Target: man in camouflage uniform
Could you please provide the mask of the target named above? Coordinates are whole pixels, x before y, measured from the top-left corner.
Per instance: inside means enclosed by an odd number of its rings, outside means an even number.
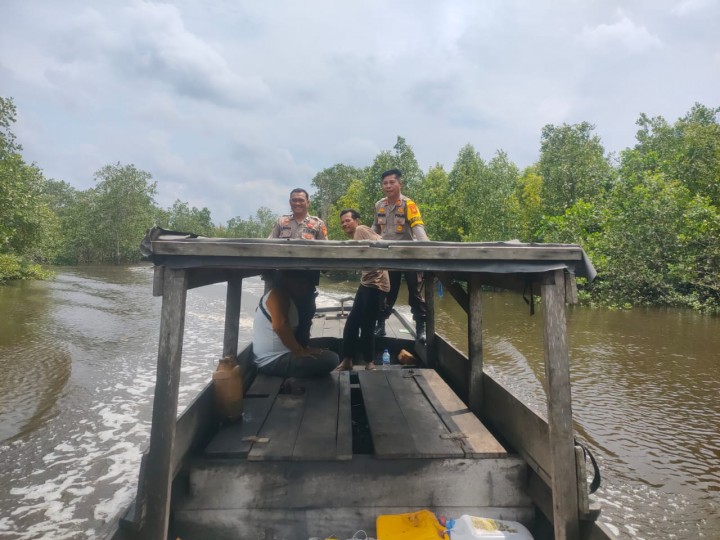
[[[402,185],[402,172],[397,169],[392,169],[382,173],[382,189],[386,196],[375,204],[375,217],[372,229],[381,235],[383,240],[406,240],[429,241],[418,206],[410,199],[400,193]],[[404,273],[408,289],[409,302],[416,325],[416,335],[419,342],[426,342],[426,327],[427,307],[421,294],[422,272],[408,271]],[[386,299],[386,305],[377,323],[376,336],[385,336],[385,321],[390,315],[398,295],[403,272],[391,271],[389,274],[391,287]]]
[[[327,231],[325,223],[319,218],[308,214],[310,200],[307,191],[301,188],[294,188],[290,194],[290,205],[292,213],[280,216],[274,226],[269,238],[316,240],[327,240]],[[316,287],[319,282],[319,271],[308,271],[308,276],[312,285],[309,294],[301,301],[296,302],[300,321],[296,331],[295,338],[302,346],[307,346],[309,341],[311,325],[316,309],[315,299],[317,295]]]

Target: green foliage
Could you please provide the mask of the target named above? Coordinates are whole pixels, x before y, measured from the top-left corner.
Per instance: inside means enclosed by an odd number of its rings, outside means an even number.
[[[591,134],[596,127],[586,122],[574,125],[564,124],[560,126],[547,125],[542,129],[540,157],[538,165],[538,172],[543,178],[543,197],[545,212],[552,215],[560,215],[580,199],[591,200],[609,186],[612,176],[612,170],[609,159],[605,157],[603,147],[598,136]]]
[[[155,209],[156,182],[151,182],[152,176],[148,173],[138,169],[133,165],[122,165],[118,163],[114,165],[107,165],[95,173],[96,186],[90,201],[91,211],[90,220],[93,226],[92,246],[97,257],[103,261],[113,261],[117,264],[123,262],[140,260],[138,245],[147,230],[154,225]]]
[[[677,285],[678,295],[683,303],[693,308],[708,311],[720,312],[720,209],[707,197],[696,195],[688,202],[678,227],[678,254],[676,260],[669,263],[669,275]]]
[[[7,281],[31,279],[44,280],[52,277],[52,272],[44,269],[38,264],[30,263],[24,258],[17,255],[4,253],[0,253],[0,284],[6,283]]]
[[[0,97],[0,255],[5,255],[2,269],[0,269],[0,279],[22,279],[46,275],[33,263],[47,262],[56,247],[58,228],[58,222],[43,193],[45,180],[39,168],[34,165],[26,164],[20,152],[22,150],[10,128],[16,118],[16,110],[12,100]]]
[[[630,181],[639,176],[656,173],[679,181],[692,192],[709,198],[712,204],[716,205],[720,204],[720,125],[717,120],[720,108],[709,108],[696,103],[692,110],[672,126],[662,117],[650,118],[642,113],[637,123],[641,127],[636,136],[638,143],[634,148],[624,151],[621,156],[621,173],[624,178]]]
[[[12,98],[5,98],[0,95],[0,151],[4,152],[17,153],[22,150],[21,146],[16,143],[16,138],[10,128],[15,123],[17,111]]]
[[[519,173],[517,167],[509,161],[506,154],[499,150],[487,165],[471,145],[466,145],[461,150],[448,177],[448,204],[454,211],[449,225],[445,229],[451,240],[474,241],[496,241],[513,239],[518,233],[517,224],[512,215],[512,196],[515,191]]]
[[[330,208],[340,197],[346,193],[349,185],[352,181],[360,179],[364,172],[358,168],[347,166],[340,163],[319,172],[312,180],[312,185],[317,189],[311,199],[314,207],[317,208],[317,215],[326,222],[331,219],[330,212]]]
[[[604,222],[606,217],[603,213],[603,205],[597,204],[580,200],[566,210],[562,216],[551,216],[543,217],[535,230],[539,241],[550,243],[577,244],[583,248],[594,265],[600,276],[590,288],[586,280],[578,280],[579,295],[582,300],[591,303],[599,300],[603,290],[605,270],[608,266],[606,254],[603,250],[605,238]],[[606,298],[608,304],[613,304],[615,300]]]
[[[540,236],[544,242],[554,243],[575,244],[583,245],[584,249],[589,252],[601,242],[605,231],[603,225],[604,216],[601,211],[602,207],[595,204],[586,202],[581,200],[575,203],[572,207],[568,208],[562,216],[550,216],[545,218],[539,227]]]
[[[478,229],[477,218],[475,211],[482,205],[482,194],[479,187],[485,168],[485,164],[473,147],[469,144],[461,149],[449,175],[449,205],[455,209],[455,214],[451,227],[454,231],[449,239],[453,241],[467,240],[473,237]]]
[[[0,150],[0,214],[3,218],[0,222],[0,250],[9,253],[22,253],[31,246],[42,238],[43,228],[44,201],[41,197],[44,179],[41,172],[34,166],[25,164],[20,154],[13,152],[4,152]]]
[[[676,181],[667,181],[659,176],[647,176],[632,184],[624,183],[617,186],[610,195],[605,213],[606,225],[602,244],[599,249],[603,253],[602,264],[603,279],[602,294],[615,303],[629,301],[635,304],[656,303],[674,303],[674,284],[669,271],[671,266],[677,262],[682,247],[677,234],[689,197],[689,192]]]
[[[519,177],[519,171],[516,165],[510,162],[505,152],[498,151],[488,164],[480,186],[483,203],[476,211],[478,215],[478,230],[473,237],[481,241],[494,241],[509,240],[517,237],[519,230],[510,213],[510,198],[513,194]]]
[[[525,242],[536,242],[541,240],[542,236],[539,231],[543,220],[542,178],[537,172],[536,167],[528,167],[518,179],[516,183],[514,192],[508,197],[507,206],[509,218],[515,225],[518,239]]]
[[[202,236],[209,237],[213,235],[214,227],[211,218],[211,214],[209,209],[205,207],[201,210],[195,207],[190,208],[188,203],[177,200],[164,217],[167,221],[161,221],[158,223],[167,223],[167,229],[192,233]]]
[[[238,216],[229,220],[227,224],[227,228],[223,231],[218,231],[216,235],[221,236],[240,238],[268,238],[278,216],[266,207],[261,207],[256,211],[256,215],[246,220]]]
[[[420,199],[418,203],[429,239],[450,239],[457,234],[457,229],[453,230],[456,211],[447,203],[450,197],[450,184],[448,175],[440,164],[437,164],[428,171],[419,188]]]

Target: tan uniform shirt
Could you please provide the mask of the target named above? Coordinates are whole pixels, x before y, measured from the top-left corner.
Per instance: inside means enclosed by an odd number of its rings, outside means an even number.
[[[292,214],[280,216],[277,221],[269,237],[270,238],[300,239],[311,240],[327,240],[327,231],[325,223],[319,217],[308,215],[305,219],[298,223],[294,218]]]
[[[365,287],[376,288],[387,293],[390,289],[389,273],[385,270],[366,270],[361,273],[361,277],[360,284]],[[363,225],[359,225],[356,230],[353,237],[354,240],[381,240],[381,237],[367,226]]]
[[[373,225],[373,230],[381,235],[383,240],[429,240],[426,233],[420,212],[416,204],[410,199],[401,194],[399,199],[395,205],[389,204],[387,197],[382,199],[375,204],[375,213]]]

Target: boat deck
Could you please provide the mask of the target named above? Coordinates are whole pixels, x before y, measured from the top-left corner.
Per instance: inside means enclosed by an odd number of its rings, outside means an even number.
[[[401,513],[427,508],[448,515],[475,514],[530,523],[534,514],[525,491],[526,463],[516,455],[510,455],[434,370],[394,364],[367,371],[362,364],[350,372],[334,372],[328,377],[313,379],[288,379],[258,375],[245,395],[243,421],[221,428],[189,469],[188,491],[175,501],[172,534],[179,537],[254,538],[263,533],[269,538],[306,538],[342,532],[347,539],[358,529],[374,532],[375,520],[381,513]],[[321,314],[313,323],[313,342],[336,350],[345,320],[330,312]],[[387,338],[377,340],[377,348],[389,347],[394,359],[400,347],[413,350],[412,334],[398,320],[390,319]]]
[[[207,458],[246,458],[251,461],[293,460],[298,461],[351,460],[354,453],[370,454],[379,459],[418,458],[459,458],[502,457],[507,455],[505,449],[447,385],[434,370],[393,364],[389,366],[377,365],[374,370],[367,370],[360,364],[351,372],[334,373],[325,378],[284,380],[278,377],[258,376],[245,396],[243,421],[220,430],[204,451]],[[319,313],[312,323],[313,342],[336,348],[343,330],[345,318],[333,311]],[[392,343],[391,352],[394,359],[399,351],[398,345],[412,336],[397,318],[391,318],[386,325],[387,338],[376,340],[380,346]],[[412,348],[412,341],[405,341],[406,347]]]
[[[221,429],[207,447],[204,454],[206,458],[246,458],[251,461],[318,461],[351,460],[354,453],[371,454],[378,459],[468,458],[501,457],[508,455],[504,448],[441,379],[434,370],[378,366],[375,370],[334,373],[329,377],[319,379],[293,380],[288,384],[280,377],[258,376],[245,397],[244,421]],[[357,438],[368,432],[372,445],[362,441],[353,442],[353,431]],[[356,427],[367,418],[367,431],[363,432]]]

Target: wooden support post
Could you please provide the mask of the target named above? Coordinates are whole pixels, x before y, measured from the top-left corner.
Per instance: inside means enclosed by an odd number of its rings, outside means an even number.
[[[482,318],[481,289],[480,280],[478,274],[472,274],[469,279],[468,284],[469,298],[468,321],[468,349],[470,362],[469,399],[469,407],[477,416],[481,413],[483,397],[482,392],[483,361],[482,340]]]
[[[172,482],[171,457],[175,434],[183,339],[188,276],[186,270],[166,268],[164,272],[163,294],[160,327],[157,373],[152,415],[152,424],[149,449],[146,462],[146,474],[141,492],[144,498],[144,512],[141,510],[142,521],[141,538],[148,540],[163,540],[167,538],[171,486]]]
[[[549,435],[555,540],[575,540],[579,533],[577,478],[575,463],[574,436],[571,403],[569,360],[566,330],[565,303],[565,283],[564,270],[557,270],[547,273],[541,287],[544,313],[544,343],[547,392]]]
[[[435,340],[435,291],[434,287],[435,281],[434,273],[428,272],[423,273],[425,300],[427,309],[426,324],[426,362],[428,368],[436,368]]]
[[[567,304],[575,305],[579,303],[578,293],[576,279],[574,274],[567,272],[564,277],[565,277],[565,300]]]
[[[449,292],[467,314],[469,310],[469,302],[467,294],[457,282],[451,281],[445,274],[439,273],[437,275],[439,280],[444,286],[445,290]]]
[[[238,350],[239,326],[241,307],[242,277],[234,276],[228,279],[226,298],[225,322],[223,346],[223,356],[236,355]]]
[[[155,266],[153,276],[153,296],[162,296],[163,292],[164,274],[165,267],[161,266]]]

